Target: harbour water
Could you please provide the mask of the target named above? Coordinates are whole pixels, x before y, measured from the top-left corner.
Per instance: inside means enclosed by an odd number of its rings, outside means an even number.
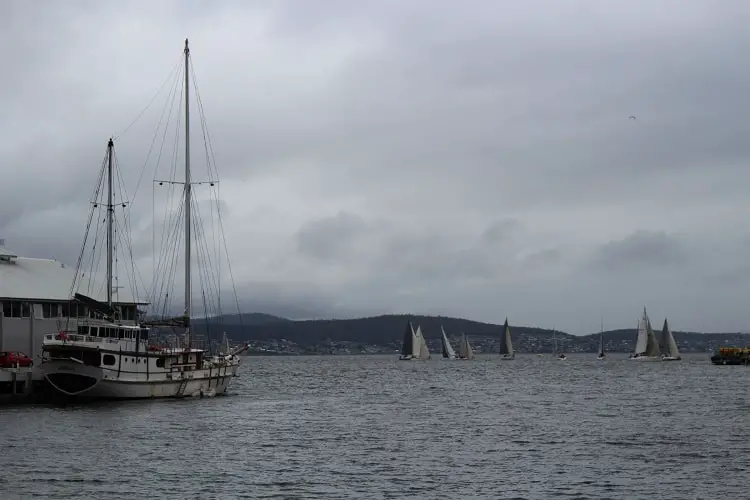
[[[750,453],[746,435],[750,408],[748,368],[712,366],[708,354],[686,355],[680,363],[636,363],[617,353],[600,362],[591,354],[570,355],[565,362],[551,356],[519,355],[514,362],[499,362],[497,355],[479,355],[473,362],[441,360],[402,362],[391,356],[247,357],[230,396],[197,400],[170,400],[60,407],[28,406],[0,407],[3,452],[0,456],[0,489],[3,499],[301,498],[548,499],[690,499],[741,498],[746,495]]]

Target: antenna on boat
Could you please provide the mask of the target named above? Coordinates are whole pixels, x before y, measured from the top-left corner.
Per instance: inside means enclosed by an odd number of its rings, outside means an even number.
[[[107,151],[108,162],[107,166],[108,186],[107,217],[107,235],[106,239],[107,255],[107,274],[106,278],[107,282],[107,288],[106,297],[108,306],[111,310],[113,304],[112,300],[113,294],[113,248],[114,244],[113,237],[113,220],[114,216],[113,193],[113,140],[111,137],[108,142]]]
[[[189,55],[190,53],[188,41],[186,37],[184,51],[185,75],[185,177],[184,192],[185,214],[185,307],[184,313],[186,330],[186,336],[187,348],[191,347],[190,317],[191,311],[191,184],[190,161],[190,130],[189,107]]]

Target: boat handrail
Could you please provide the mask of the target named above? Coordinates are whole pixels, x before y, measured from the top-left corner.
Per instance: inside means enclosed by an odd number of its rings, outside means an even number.
[[[121,341],[128,341],[132,342],[135,340],[129,339],[123,339],[108,337],[98,337],[85,335],[74,333],[65,333],[63,335],[59,334],[47,334],[44,338],[45,341],[56,341],[64,343],[71,342],[105,343],[118,343]]]

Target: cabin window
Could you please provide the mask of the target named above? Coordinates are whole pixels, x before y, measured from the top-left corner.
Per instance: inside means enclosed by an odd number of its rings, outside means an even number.
[[[120,339],[124,339],[125,337],[125,330],[123,329],[118,329],[118,338]]]
[[[86,325],[79,325],[77,329],[79,334],[84,335],[88,335],[89,329],[90,328]]]
[[[11,317],[11,304],[13,304],[9,301],[5,301],[7,302],[3,302],[3,315],[6,317]]]
[[[98,327],[90,327],[89,335],[94,336],[98,336]]]
[[[102,364],[106,366],[112,366],[116,363],[116,359],[114,355],[109,354],[105,354],[102,358]]]
[[[21,317],[24,318],[29,318],[30,316],[30,305],[31,304],[23,302],[25,303],[21,303]]]
[[[123,306],[122,309],[122,319],[124,320],[131,321],[135,319],[135,307],[131,306]]]
[[[141,330],[140,331],[140,339],[143,340],[148,340],[149,334],[149,329],[143,329]]]
[[[81,359],[85,365],[94,366],[100,366],[101,359],[99,353],[96,351],[90,350],[86,350],[81,353]]]
[[[163,368],[165,365],[165,357],[158,357],[156,361],[156,366],[160,368]]]
[[[75,309],[76,317],[81,318],[83,318],[87,316],[87,307],[82,304],[74,304]]]

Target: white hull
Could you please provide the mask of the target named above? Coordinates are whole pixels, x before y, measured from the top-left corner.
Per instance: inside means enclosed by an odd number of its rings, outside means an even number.
[[[237,371],[240,363],[233,363],[223,367],[182,372],[149,374],[147,379],[144,373],[133,374],[119,373],[111,369],[86,365],[67,360],[51,360],[43,363],[42,368],[45,378],[56,392],[64,396],[91,399],[128,399],[169,398],[195,396],[211,396],[225,393]]]
[[[606,356],[597,356],[598,361],[599,360],[603,360],[606,359]]]
[[[678,356],[676,357],[669,356],[665,356],[660,359],[663,361],[680,361],[681,359],[682,358]]]
[[[662,361],[662,358],[658,356],[637,356],[639,357],[634,357],[628,358],[633,361],[646,362],[658,362]]]
[[[563,361],[568,359],[566,358],[568,357],[559,357],[558,355],[557,360]]]

